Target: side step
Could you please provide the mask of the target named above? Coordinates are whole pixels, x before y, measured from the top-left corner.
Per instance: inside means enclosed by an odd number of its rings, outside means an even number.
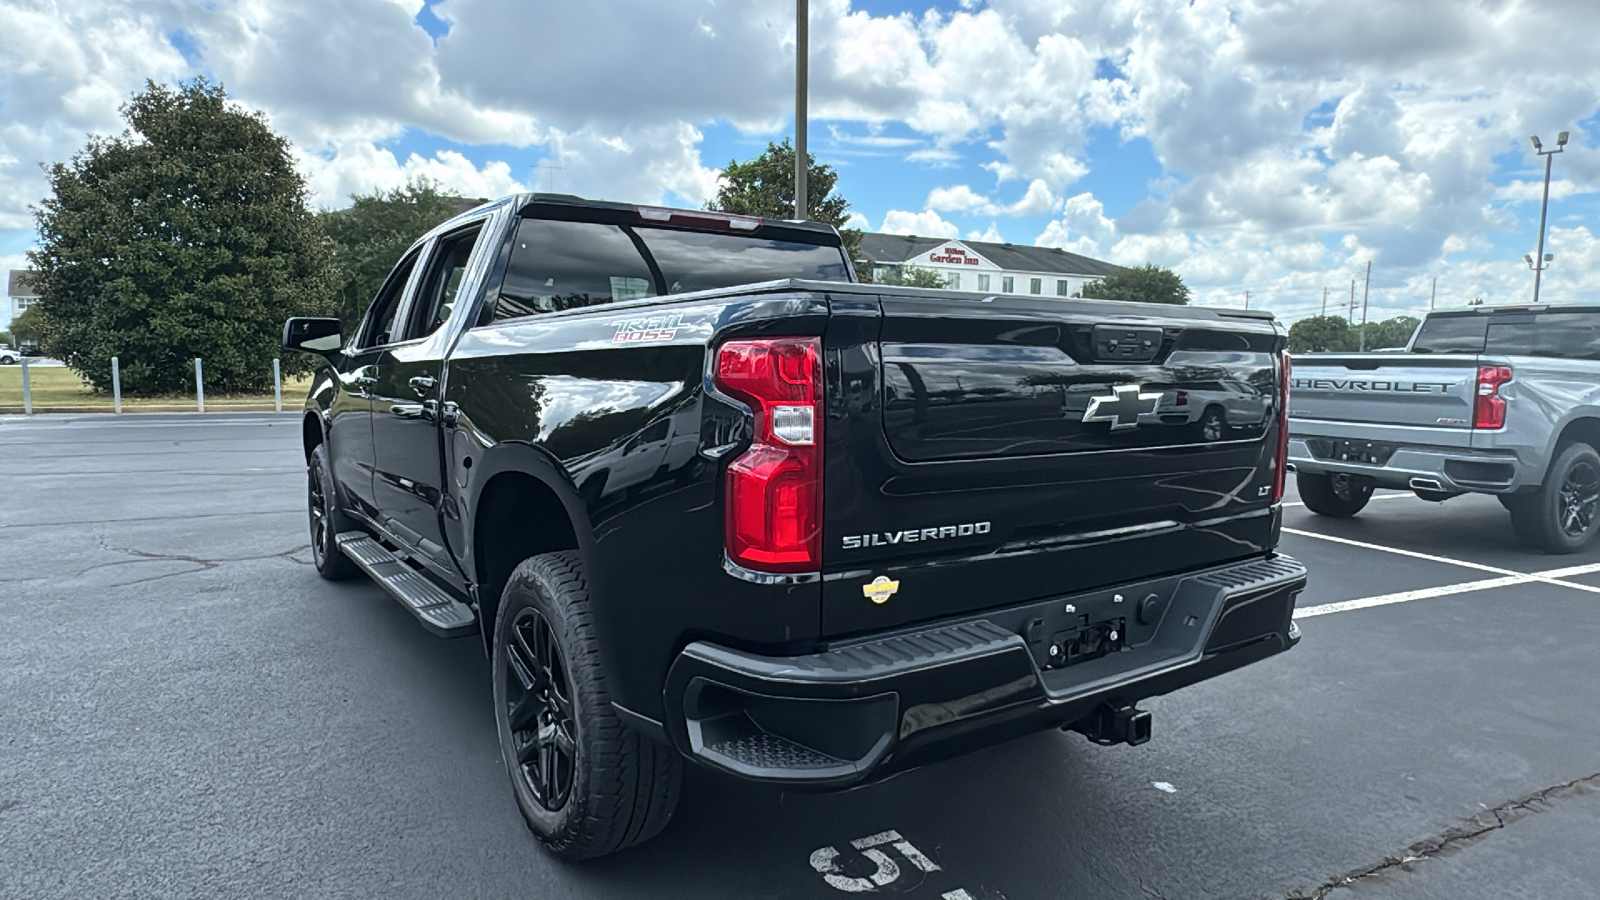
[[[407,564],[365,532],[352,531],[338,534],[335,540],[340,550],[414,615],[427,630],[442,637],[453,637],[470,633],[477,623],[476,616],[470,607],[458,601],[445,590]]]

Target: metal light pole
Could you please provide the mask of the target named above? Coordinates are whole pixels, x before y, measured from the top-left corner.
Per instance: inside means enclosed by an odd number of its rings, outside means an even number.
[[[1553,155],[1562,152],[1568,141],[1569,133],[1564,131],[1559,133],[1556,148],[1552,150],[1544,150],[1538,136],[1532,136],[1531,140],[1537,155],[1545,157],[1546,161],[1540,219],[1537,258],[1531,258],[1525,255],[1524,260],[1535,272],[1535,282],[1533,302],[1538,303],[1543,270],[1547,268],[1554,255],[1544,253],[1547,212]]]
[[[807,219],[807,189],[808,159],[806,138],[807,134],[808,54],[808,0],[797,0],[797,33],[795,103],[795,219],[803,221]]]

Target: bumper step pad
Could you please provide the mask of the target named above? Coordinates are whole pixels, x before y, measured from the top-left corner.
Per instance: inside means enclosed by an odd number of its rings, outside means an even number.
[[[425,628],[439,636],[450,637],[470,633],[477,622],[475,612],[364,532],[346,532],[338,535],[336,541],[341,551],[414,615]]]

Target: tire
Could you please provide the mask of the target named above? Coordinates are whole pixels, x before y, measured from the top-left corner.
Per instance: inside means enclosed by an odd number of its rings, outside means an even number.
[[[308,471],[308,516],[314,564],[320,576],[329,580],[342,580],[353,576],[361,570],[337,546],[336,538],[339,533],[356,528],[340,507],[328,457],[327,445],[323,443],[314,449]]]
[[[518,807],[531,831],[554,855],[573,860],[599,857],[652,838],[666,826],[676,805],[682,776],[682,759],[675,750],[653,741],[621,722],[612,705],[596,641],[583,564],[575,552],[559,552],[532,557],[517,566],[503,592],[495,625],[492,661],[497,732]]]
[[[1519,539],[1533,548],[1550,554],[1566,554],[1579,551],[1589,544],[1600,531],[1600,455],[1593,446],[1582,443],[1571,443],[1559,447],[1543,483],[1536,491],[1507,498],[1513,529]]]
[[[1363,484],[1351,476],[1304,473],[1296,471],[1298,493],[1306,507],[1316,514],[1338,518],[1352,517],[1366,506],[1373,493],[1373,487],[1368,484]]]
[[[1225,413],[1220,407],[1212,406],[1205,409],[1198,424],[1201,437],[1204,441],[1215,442],[1223,439],[1227,430]]]

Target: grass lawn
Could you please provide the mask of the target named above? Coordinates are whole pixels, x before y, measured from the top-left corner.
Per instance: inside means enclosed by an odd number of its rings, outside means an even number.
[[[97,394],[82,382],[72,370],[63,366],[29,366],[32,402],[35,412],[70,411],[74,412],[111,411],[113,406],[110,394]],[[195,411],[196,405],[194,394],[157,397],[131,397],[124,393],[122,405],[124,412],[151,411]],[[273,394],[221,395],[207,391],[206,410],[272,410]],[[20,366],[0,366],[0,413],[21,413],[23,409]],[[309,388],[309,375],[287,378],[282,386],[285,409],[297,409]]]

